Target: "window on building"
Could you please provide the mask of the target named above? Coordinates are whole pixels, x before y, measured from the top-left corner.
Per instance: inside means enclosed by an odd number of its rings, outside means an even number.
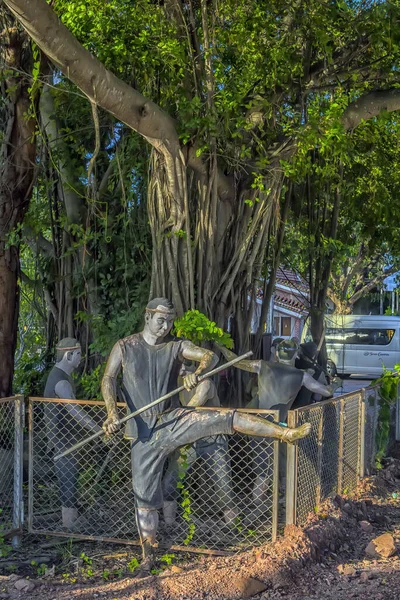
[[[281,317],[281,336],[290,336],[291,334],[291,318],[289,317]]]

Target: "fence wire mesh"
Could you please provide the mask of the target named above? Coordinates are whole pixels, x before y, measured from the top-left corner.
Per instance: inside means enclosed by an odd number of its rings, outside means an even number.
[[[79,536],[132,543],[139,542],[135,520],[129,441],[124,439],[122,432],[113,437],[108,445],[102,440],[91,442],[79,450],[55,463],[53,457],[87,436],[106,419],[106,411],[103,403],[87,401],[48,400],[37,398],[29,398],[29,451],[30,457],[29,480],[29,532]],[[204,439],[170,456],[165,468],[164,482],[175,483],[177,505],[166,505],[164,514],[160,511],[159,538],[161,545],[234,551],[265,543],[275,537],[277,525],[278,485],[278,442],[235,434]],[[65,518],[69,514],[61,508],[78,508],[79,517],[72,526],[67,526]],[[273,411],[263,411],[258,416],[277,420],[278,414]],[[124,406],[119,404],[120,418],[124,413]]]
[[[16,446],[15,425],[17,417],[17,407],[18,397],[4,398],[0,400],[0,535],[7,535],[16,528],[14,509],[14,458],[16,454]]]
[[[308,406],[292,412],[290,424],[294,426],[309,422],[313,428],[310,436],[299,441],[296,452],[292,455],[294,464],[288,464],[288,469],[294,469],[295,492],[288,488],[288,494],[295,494],[295,501],[287,499],[287,505],[293,507],[294,513],[289,519],[299,524],[305,523],[308,514],[314,512],[326,498],[337,493],[349,492],[356,486],[359,478],[360,462],[361,436],[362,431],[361,423],[362,391]]]

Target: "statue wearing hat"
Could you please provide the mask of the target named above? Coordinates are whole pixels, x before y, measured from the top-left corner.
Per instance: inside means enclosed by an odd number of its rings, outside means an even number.
[[[109,415],[102,428],[110,435],[119,429],[119,420],[116,406],[117,396],[117,377],[122,370],[122,388],[129,413],[144,407],[177,387],[177,380],[184,360],[198,362],[197,370],[184,376],[183,383],[187,391],[196,389],[187,407],[181,407],[177,394],[127,422],[125,436],[131,440],[132,480],[136,509],[136,520],[143,552],[142,574],[148,572],[152,567],[158,524],[158,509],[163,508],[164,500],[162,480],[164,466],[168,456],[180,448],[206,437],[233,433],[237,431],[250,435],[276,438],[290,443],[309,435],[311,425],[307,424],[295,429],[285,428],[255,416],[230,410],[206,410],[198,411],[194,408],[206,403],[209,397],[210,381],[204,380],[198,386],[198,377],[212,368],[218,359],[215,354],[186,340],[174,339],[169,336],[176,315],[173,304],[165,298],[156,298],[148,303],[145,312],[145,324],[143,332],[126,337],[115,344],[109,357],[102,383],[102,392]]]
[[[83,407],[76,404],[58,403],[45,403],[45,419],[48,442],[47,451],[57,454],[62,452],[81,439],[85,430],[92,433],[101,429],[86,412]],[[44,398],[75,399],[75,385],[71,375],[78,367],[81,361],[81,346],[75,338],[64,338],[56,345],[56,363],[48,375],[44,392]],[[79,460],[72,454],[59,460],[55,465],[62,508],[62,523],[65,528],[72,529],[78,517],[77,485],[79,470]]]

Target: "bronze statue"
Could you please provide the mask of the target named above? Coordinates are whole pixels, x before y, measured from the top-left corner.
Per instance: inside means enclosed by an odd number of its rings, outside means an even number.
[[[54,403],[56,404],[45,403],[45,414],[46,432],[48,441],[47,450],[56,454],[62,452],[81,439],[83,429],[92,433],[102,429],[89,416],[82,406],[74,404]],[[81,362],[81,346],[75,338],[63,338],[56,347],[56,364],[49,373],[44,392],[44,398],[75,399],[75,385],[71,375]],[[78,518],[77,486],[79,470],[79,463],[76,455],[72,454],[56,461],[55,466],[62,508],[62,526],[71,531]]]
[[[293,366],[298,355],[299,345],[295,340],[281,340],[277,345],[273,355],[275,362],[266,361],[261,359],[242,360],[236,363],[235,367],[258,375],[258,388],[247,408],[257,408],[265,410],[280,410],[280,421],[286,420],[288,411],[292,408],[293,403],[302,386],[326,398],[331,397],[336,386],[332,385],[326,385],[315,380],[309,372],[298,369]],[[235,353],[217,344],[218,348],[227,360],[231,360],[236,357]]]
[[[311,392],[319,394],[325,398],[331,397],[336,386],[332,385],[325,385],[314,379],[311,374],[294,367],[295,362],[299,352],[299,343],[295,340],[278,339],[274,345],[272,354],[273,362],[258,359],[250,360],[243,360],[236,363],[235,367],[258,375],[258,387],[254,387],[251,400],[246,407],[263,410],[279,410],[279,417],[281,422],[286,421],[288,412],[293,406],[300,391],[303,386]],[[258,506],[262,505],[267,494],[269,477],[265,470],[265,465],[271,462],[271,449],[267,448],[263,451],[258,448],[253,454],[253,467],[255,474],[255,478],[253,486],[253,502]],[[218,348],[227,360],[231,360],[236,357],[235,353],[217,344]],[[281,464],[284,465],[284,453],[281,452]]]
[[[126,437],[131,439],[132,479],[136,508],[136,519],[143,553],[142,574],[151,569],[158,525],[158,511],[163,505],[162,478],[164,464],[169,455],[181,447],[194,443],[201,438],[223,434],[232,434],[236,431],[253,436],[271,437],[291,443],[308,435],[311,429],[309,423],[295,429],[285,428],[258,417],[230,410],[195,411],[194,407],[203,404],[209,382],[204,380],[197,388],[190,402],[190,406],[181,407],[177,395],[132,419],[126,424]],[[165,298],[156,298],[148,303],[145,313],[145,325],[143,331],[120,340],[114,345],[107,363],[102,383],[102,392],[107,407],[108,417],[103,426],[105,434],[112,434],[119,429],[116,403],[118,374],[122,369],[122,387],[129,412],[147,405],[159,397],[176,388],[178,374],[185,359],[199,363],[196,371],[185,376],[183,381],[187,391],[196,388],[198,377],[216,364],[217,358],[215,354],[188,341],[168,338],[175,318],[175,310],[173,304]]]

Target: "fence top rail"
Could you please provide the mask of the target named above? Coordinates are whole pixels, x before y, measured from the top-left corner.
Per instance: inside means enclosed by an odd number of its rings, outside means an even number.
[[[20,398],[22,396],[17,395],[9,397],[1,398],[0,399],[0,404],[1,404],[14,401]]]
[[[53,398],[29,397],[28,400],[33,403],[46,403],[69,404],[75,404],[91,406],[97,406],[102,408],[106,407],[104,401],[89,400],[83,399],[67,399]],[[224,412],[234,410],[247,413],[254,414],[269,415],[275,417],[279,416],[279,411],[275,410],[242,408],[228,407],[214,407],[203,406],[199,407],[196,407],[195,410],[222,411]],[[118,402],[117,406],[122,408],[127,407],[125,403]],[[186,407],[182,405],[182,409]]]
[[[362,397],[364,391],[364,387],[349,393],[312,404],[289,411],[289,413],[293,413],[297,415],[303,412],[311,410],[318,410],[318,408],[331,404],[333,405],[338,404],[344,401],[345,402],[356,397]]]
[[[105,407],[104,401],[91,400],[83,399],[66,399],[54,398],[32,397],[31,396],[28,398],[29,402],[40,403],[46,403],[69,404],[75,404],[92,406]],[[125,403],[118,402],[116,406],[122,407],[126,407]]]
[[[365,391],[378,389],[380,387],[380,383],[376,382],[372,384],[371,384],[364,388]]]

